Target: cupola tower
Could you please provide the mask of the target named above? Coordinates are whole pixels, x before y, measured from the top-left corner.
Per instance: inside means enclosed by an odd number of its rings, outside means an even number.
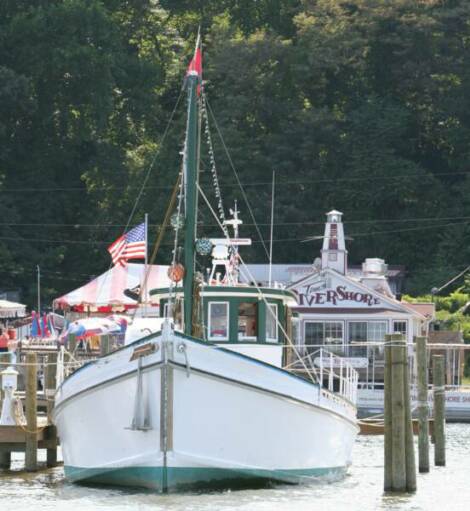
[[[322,269],[331,268],[344,275],[347,273],[347,252],[345,244],[344,230],[342,220],[342,213],[335,210],[333,210],[327,213],[327,220],[325,226],[323,245],[321,252]]]

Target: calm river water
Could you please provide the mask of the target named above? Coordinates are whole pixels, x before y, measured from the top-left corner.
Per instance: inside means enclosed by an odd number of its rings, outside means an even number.
[[[0,510],[5,511],[43,511],[47,510],[74,511],[110,510],[115,511],[184,511],[263,511],[362,510],[422,510],[457,511],[470,510],[470,424],[448,424],[447,429],[447,466],[442,468],[432,468],[430,474],[418,475],[418,491],[415,495],[383,496],[383,437],[359,437],[354,449],[354,460],[348,476],[341,481],[319,482],[303,486],[277,486],[269,489],[232,491],[175,495],[160,495],[136,490],[132,491],[116,489],[89,487],[69,484],[64,480],[62,467],[32,475],[25,475],[16,470],[6,473],[0,473]],[[14,469],[22,467],[22,459],[17,457],[14,464]]]

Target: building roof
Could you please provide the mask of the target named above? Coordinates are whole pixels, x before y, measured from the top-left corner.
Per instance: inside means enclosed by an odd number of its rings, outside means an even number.
[[[272,264],[272,281],[281,283],[287,285],[296,281],[303,277],[308,275],[314,271],[315,267],[313,264],[303,263],[293,264]],[[243,266],[240,270],[240,281],[248,283],[254,280],[258,283],[264,283],[268,282],[269,276],[269,264],[265,263],[261,264],[246,264],[247,270]],[[388,278],[395,278],[404,277],[405,273],[405,267],[401,265],[389,265],[385,275]],[[362,266],[353,265],[348,267],[348,276],[359,278],[362,274]]]
[[[429,331],[429,344],[463,344],[464,342],[463,337],[463,333],[460,331],[456,331],[441,330],[437,331]]]
[[[435,304],[433,303],[417,303],[401,302],[405,304],[406,304],[407,307],[419,313],[428,319],[434,319],[435,315]]]

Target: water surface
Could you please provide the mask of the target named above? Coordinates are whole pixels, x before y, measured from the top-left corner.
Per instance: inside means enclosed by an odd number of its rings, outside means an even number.
[[[356,511],[382,510],[470,511],[470,424],[448,424],[447,429],[447,467],[431,467],[430,474],[418,475],[418,491],[411,495],[387,496],[383,494],[383,437],[358,437],[353,454],[353,464],[347,477],[341,481],[319,482],[302,486],[276,486],[268,489],[213,492],[209,493],[188,493],[180,495],[160,495],[144,491],[74,485],[64,480],[62,467],[33,474],[25,474],[19,471],[23,463],[21,456],[15,457],[12,472],[0,473],[0,509],[7,511],[43,511],[47,510],[74,511],[94,511],[98,510],[121,511],[283,511],[341,510]]]

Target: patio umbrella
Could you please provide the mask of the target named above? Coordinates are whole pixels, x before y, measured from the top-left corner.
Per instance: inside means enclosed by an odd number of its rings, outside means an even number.
[[[98,335],[102,335],[114,333],[121,333],[121,325],[107,318],[100,318],[86,318],[74,321],[68,327],[63,336],[70,334],[74,334],[79,339]]]
[[[41,337],[42,335],[41,327],[40,323],[40,319],[39,312],[37,315],[35,311],[32,311],[32,313],[31,336],[34,337]]]

